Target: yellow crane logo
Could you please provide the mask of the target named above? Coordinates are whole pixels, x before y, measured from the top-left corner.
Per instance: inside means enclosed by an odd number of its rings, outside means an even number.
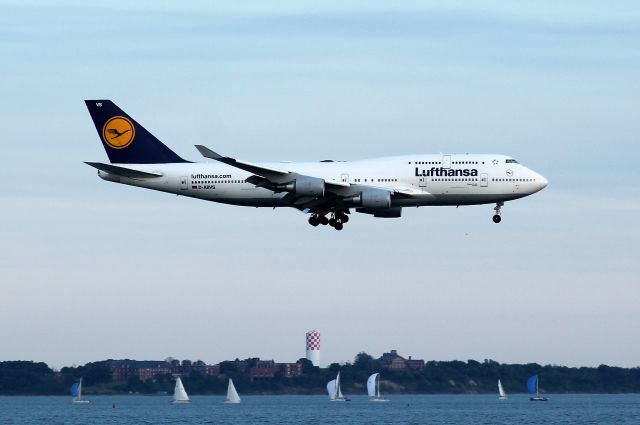
[[[103,126],[102,135],[103,141],[109,146],[115,149],[121,149],[125,148],[131,144],[135,137],[135,128],[133,124],[129,119],[122,116],[111,117]]]

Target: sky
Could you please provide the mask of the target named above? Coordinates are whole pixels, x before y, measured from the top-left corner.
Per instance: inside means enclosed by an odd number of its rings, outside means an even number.
[[[251,356],[292,362],[304,356],[304,332],[320,330],[322,363],[351,361],[361,350],[377,356],[391,349],[426,360],[492,359],[507,363],[640,366],[640,225],[639,154],[640,150],[640,4],[635,1],[528,1],[519,2],[313,1],[115,1],[104,3],[65,1],[0,1],[0,109],[3,189],[0,206],[0,360],[36,360],[58,367],[110,358],[161,359],[170,356],[210,362]],[[402,219],[380,219],[356,213],[342,232],[311,227],[300,211],[233,207],[104,182],[83,161],[108,161],[82,100],[110,98],[183,158],[203,160],[192,145],[203,144],[224,154],[252,161],[345,160],[415,153],[496,153],[510,155],[547,178],[550,186],[535,195],[505,204],[499,226],[491,221],[493,205],[404,209]]]

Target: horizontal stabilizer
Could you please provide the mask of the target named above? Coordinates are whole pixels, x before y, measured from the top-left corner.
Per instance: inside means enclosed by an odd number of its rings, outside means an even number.
[[[163,174],[157,173],[145,172],[127,168],[108,164],[91,162],[85,162],[86,164],[91,166],[99,170],[104,171],[110,174],[116,175],[129,178],[150,178],[161,177]]]

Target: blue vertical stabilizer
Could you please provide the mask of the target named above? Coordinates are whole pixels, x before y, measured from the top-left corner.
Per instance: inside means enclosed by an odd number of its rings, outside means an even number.
[[[136,164],[167,163],[180,163],[187,162],[176,154],[110,100],[84,100],[111,163]]]

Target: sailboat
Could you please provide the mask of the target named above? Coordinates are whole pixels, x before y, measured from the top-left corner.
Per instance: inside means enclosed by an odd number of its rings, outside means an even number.
[[[80,378],[79,382],[74,383],[71,387],[71,393],[73,397],[72,402],[73,403],[88,403],[91,401],[84,399],[82,399],[82,378]]]
[[[180,377],[178,376],[176,379],[176,383],[174,391],[173,399],[170,404],[179,404],[190,403],[189,398],[185,390]]]
[[[340,372],[338,372],[336,379],[331,381],[327,385],[327,391],[332,402],[341,402],[350,401],[348,398],[344,397],[341,391],[340,382]]]
[[[527,382],[527,386],[528,392],[530,396],[530,401],[548,401],[548,398],[539,395],[538,375],[534,375],[529,378]]]
[[[507,400],[508,398],[505,392],[501,383],[500,379],[498,379],[498,386],[499,396],[499,400]]]
[[[233,383],[232,379],[229,379],[227,394],[226,398],[223,403],[230,404],[238,404],[242,401],[241,400],[237,392]]]
[[[369,397],[371,402],[389,402],[389,400],[385,399],[380,396],[380,388],[379,390],[380,382],[379,373],[374,373],[368,378],[367,383],[367,389]]]

